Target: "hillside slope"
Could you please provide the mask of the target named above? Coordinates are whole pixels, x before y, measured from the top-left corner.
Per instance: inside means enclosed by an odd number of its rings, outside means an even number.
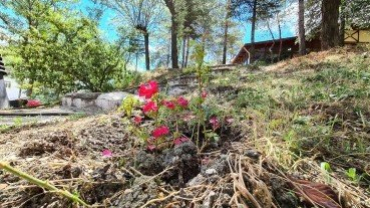
[[[124,120],[124,114],[120,112],[85,118],[75,119],[41,127],[12,129],[2,134],[0,140],[0,160],[8,162],[13,166],[79,195],[89,204],[106,207],[310,207],[314,204],[325,207],[370,207],[370,57],[367,51],[356,49],[336,49],[289,60],[251,72],[247,67],[216,75],[206,84],[209,104],[233,119],[233,124],[220,134],[222,142],[218,146],[202,152],[194,152],[191,144],[153,155],[139,148],[135,141],[140,140],[130,132],[130,127]],[[19,179],[4,171],[0,171],[0,207],[67,207],[73,205],[69,201]],[[110,149],[115,155],[109,158],[100,156],[104,149]],[[180,159],[181,163],[168,162],[168,156]],[[139,128],[151,128],[152,122],[148,121]],[[190,92],[186,95],[191,96],[195,92]]]

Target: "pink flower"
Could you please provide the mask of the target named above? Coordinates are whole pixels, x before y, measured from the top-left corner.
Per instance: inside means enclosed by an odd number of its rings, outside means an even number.
[[[188,100],[181,96],[177,99],[177,101],[178,105],[184,108],[187,108],[188,106],[188,102],[189,104]]]
[[[105,157],[112,157],[113,155],[111,151],[107,149],[106,149],[102,151],[102,155]]]
[[[152,101],[148,101],[143,107],[143,109],[142,107],[144,113],[156,112],[158,111],[158,107],[156,103]]]
[[[204,91],[201,93],[201,96],[204,100],[206,98],[208,94],[206,93],[208,92]]]
[[[172,101],[168,101],[164,100],[163,103],[163,105],[167,107],[167,108],[172,110],[176,108],[174,107],[176,107],[174,102]]]
[[[214,117],[211,117],[209,121],[212,126],[213,130],[215,130],[220,127],[219,121],[217,117],[216,116],[212,116]]]
[[[154,151],[156,148],[156,146],[152,144],[151,144],[147,146],[147,149],[150,151]]]
[[[152,132],[152,136],[155,138],[158,138],[169,134],[169,128],[166,126],[161,126],[157,128]]]
[[[234,118],[232,117],[225,117],[225,120],[227,124],[232,124],[234,122]]]
[[[35,108],[41,106],[41,102],[37,100],[28,100],[26,106],[30,108]]]
[[[134,123],[138,125],[142,123],[142,117],[140,116],[135,116],[133,120],[134,120]]]
[[[155,81],[148,81],[150,82],[140,85],[138,92],[139,96],[144,97],[147,99],[153,98],[151,97],[157,93],[158,93],[158,83]]]
[[[181,137],[174,140],[175,147],[176,146],[181,145],[183,143],[190,141],[190,139],[186,137]]]

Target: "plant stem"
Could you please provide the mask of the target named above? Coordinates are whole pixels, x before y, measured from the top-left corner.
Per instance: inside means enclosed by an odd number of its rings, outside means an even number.
[[[91,206],[87,204],[77,196],[72,194],[68,191],[59,189],[56,187],[50,184],[46,181],[41,180],[34,177],[12,167],[4,162],[0,162],[0,169],[3,169],[27,181],[40,187],[44,188],[61,195],[65,197],[86,207],[91,207]]]

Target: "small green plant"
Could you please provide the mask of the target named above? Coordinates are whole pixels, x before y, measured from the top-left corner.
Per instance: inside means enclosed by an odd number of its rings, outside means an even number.
[[[88,115],[84,112],[78,112],[76,113],[75,113],[69,116],[69,119],[73,121],[76,120],[86,117]]]
[[[321,169],[323,172],[325,176],[326,181],[329,183],[331,182],[331,179],[330,174],[332,171],[330,164],[326,162],[322,162],[320,165]]]
[[[321,169],[322,170],[327,173],[328,173],[332,172],[330,164],[326,162],[322,162],[320,165]]]
[[[10,126],[5,124],[1,124],[0,127],[0,132],[4,132],[10,129],[11,127]]]
[[[353,182],[358,183],[360,178],[357,174],[356,172],[356,168],[349,168],[346,172],[346,176]]]
[[[73,194],[66,190],[62,190],[49,183],[48,181],[44,181],[36,178],[26,173],[12,167],[4,162],[0,161],[0,169],[2,169],[29,182],[38,186],[45,189],[50,190],[50,191],[65,197],[76,203],[83,205],[85,207],[92,207],[89,205],[81,199],[80,198],[78,194]]]
[[[23,118],[21,117],[17,117],[13,119],[14,125],[15,127],[19,127],[23,125]]]

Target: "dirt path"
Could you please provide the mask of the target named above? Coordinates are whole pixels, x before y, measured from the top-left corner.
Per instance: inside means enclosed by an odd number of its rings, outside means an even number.
[[[46,123],[60,121],[64,120],[69,117],[72,117],[77,114],[74,112],[69,110],[61,109],[58,106],[54,108],[36,109],[18,109],[4,110],[0,110],[0,126],[15,126],[19,127],[20,126],[33,124]]]

